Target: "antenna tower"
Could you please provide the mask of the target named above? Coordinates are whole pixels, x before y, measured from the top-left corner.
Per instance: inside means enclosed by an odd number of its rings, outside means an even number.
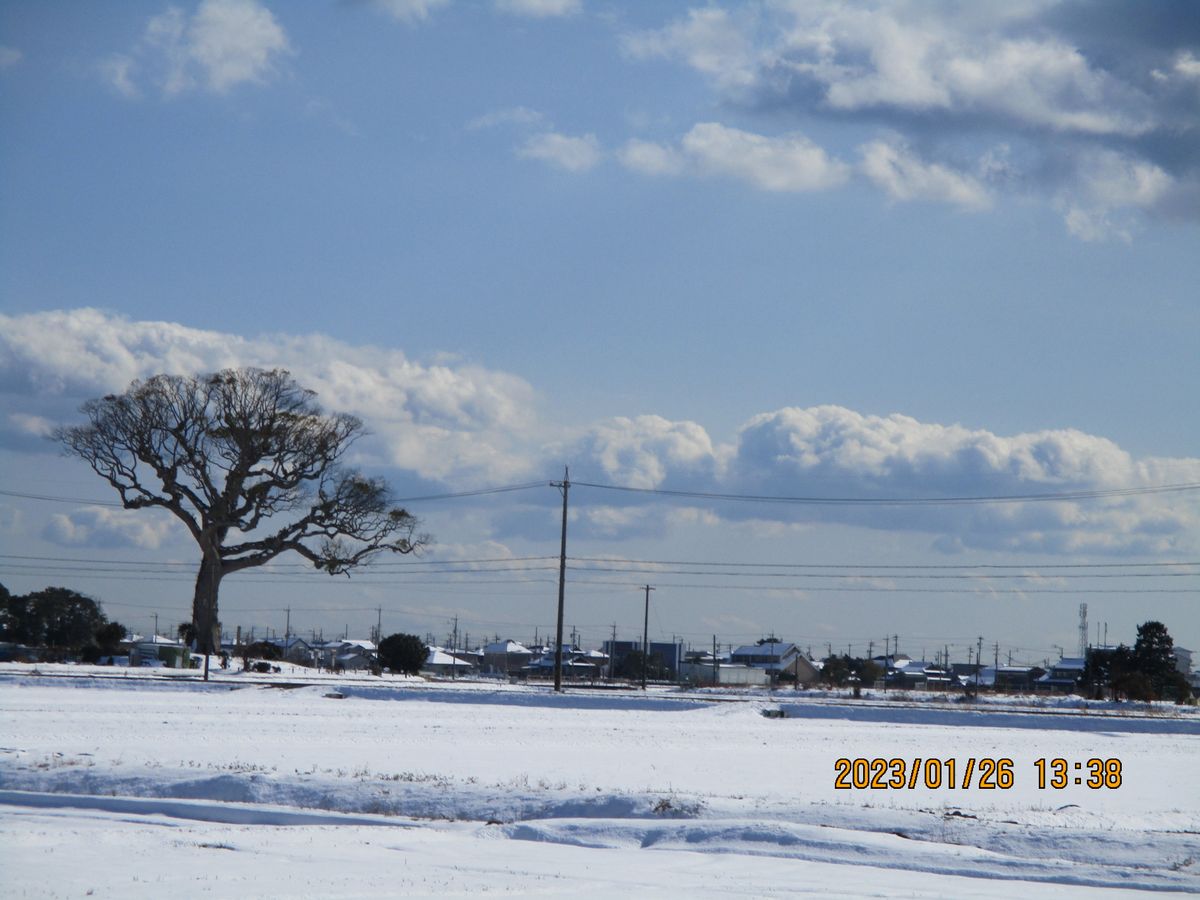
[[[1086,658],[1087,654],[1088,629],[1087,616],[1087,602],[1080,603],[1079,610],[1079,654],[1080,658]]]

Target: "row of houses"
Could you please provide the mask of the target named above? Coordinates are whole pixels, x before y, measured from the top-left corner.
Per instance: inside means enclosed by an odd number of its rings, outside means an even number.
[[[803,686],[823,682],[822,663],[809,658],[796,644],[771,637],[714,656],[710,651],[688,651],[682,642],[650,642],[644,657],[650,680],[701,685],[772,686],[782,682]],[[1079,688],[1087,661],[1082,657],[1064,657],[1046,668],[1017,665],[985,666],[958,663],[947,666],[895,654],[872,659],[881,675],[874,688],[915,690],[992,689],[1020,692],[1041,691],[1071,692]],[[554,648],[548,645],[525,646],[516,640],[497,640],[469,651],[430,646],[422,673],[435,677],[483,676],[519,680],[552,679],[556,664]],[[268,640],[280,658],[293,664],[329,671],[364,671],[378,667],[376,647],[371,640],[339,639],[318,642],[294,636]],[[602,650],[585,650],[573,645],[562,648],[562,676],[569,682],[592,682],[621,677],[638,680],[643,662],[641,641],[605,641]],[[108,660],[116,664],[186,668],[194,665],[193,653],[181,641],[157,635],[131,635],[121,646],[121,656]],[[1177,667],[1200,689],[1200,675],[1192,672],[1191,651],[1175,647]],[[225,644],[222,652],[232,658],[244,652],[241,645]],[[1103,653],[1113,648],[1094,648],[1091,652]]]

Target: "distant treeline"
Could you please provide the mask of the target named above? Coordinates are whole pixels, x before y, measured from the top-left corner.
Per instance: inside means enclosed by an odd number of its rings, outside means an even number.
[[[70,589],[59,587],[50,587],[24,595],[14,595],[0,583],[0,642],[38,649],[40,658],[48,660],[76,657],[86,661],[93,661],[99,657],[118,653],[127,631],[119,622],[109,621],[95,600]]]

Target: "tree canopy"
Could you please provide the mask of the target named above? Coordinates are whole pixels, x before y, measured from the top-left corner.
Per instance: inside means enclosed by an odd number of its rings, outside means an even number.
[[[96,600],[72,590],[61,587],[49,587],[24,595],[12,595],[0,584],[0,640],[36,647],[46,648],[61,655],[91,648],[114,654],[125,634],[125,628],[118,622],[109,622]]]
[[[116,490],[125,509],[165,509],[183,523],[201,550],[193,600],[193,617],[198,651],[208,653],[219,647],[218,592],[222,577],[266,563],[285,552],[296,552],[329,574],[346,574],[379,552],[412,553],[430,540],[416,532],[418,520],[403,508],[391,504],[388,485],[343,464],[349,449],[363,432],[363,423],[352,415],[323,413],[312,391],[300,387],[286,370],[241,368],[200,376],[159,375],[132,383],[125,392],[91,400],[82,407],[88,424],[60,429],[54,435],[69,452],[83,459]]]
[[[417,675],[427,659],[428,649],[424,642],[418,636],[404,633],[395,633],[381,640],[377,651],[380,662],[394,672],[404,674]]]

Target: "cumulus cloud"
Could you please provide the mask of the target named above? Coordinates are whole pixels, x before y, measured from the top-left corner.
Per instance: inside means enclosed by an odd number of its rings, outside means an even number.
[[[649,416],[613,419],[593,428],[575,444],[570,458],[585,471],[597,471],[610,483],[628,487],[833,500],[837,503],[760,505],[698,500],[680,501],[701,505],[690,521],[751,522],[756,529],[824,523],[927,533],[940,550],[979,548],[1016,552],[1143,553],[1194,552],[1200,508],[1193,496],[1172,494],[1170,504],[1152,494],[1083,501],[1038,501],[990,504],[904,505],[904,501],[925,498],[1009,497],[1155,487],[1172,483],[1200,481],[1200,459],[1137,460],[1110,440],[1069,429],[1003,436],[985,430],[921,422],[903,415],[868,416],[836,406],[782,409],[750,418],[731,445],[714,444],[700,425]],[[651,502],[645,495],[630,495],[631,508]],[[654,517],[640,515],[635,521],[643,531]],[[899,501],[894,505],[860,504],[880,499]],[[610,510],[606,521],[618,521]]]
[[[0,393],[19,415],[28,413],[19,404],[36,404],[40,410],[50,406],[63,415],[88,397],[124,389],[133,380],[162,372],[192,374],[234,366],[281,367],[289,369],[300,383],[317,391],[323,406],[363,417],[372,435],[359,447],[378,461],[404,468],[434,481],[452,475],[465,480],[507,479],[524,470],[529,460],[517,450],[524,430],[531,424],[533,397],[532,387],[517,377],[467,364],[422,364],[409,359],[400,351],[349,345],[321,335],[269,335],[253,339],[166,322],[133,321],[89,308],[9,317],[0,314]]]
[[[620,417],[592,426],[575,444],[569,454],[570,458],[582,459],[599,468],[614,483],[640,488],[658,487],[669,473],[711,476],[717,456],[710,438],[701,426],[692,422],[674,422],[655,415],[643,415],[632,418]]]
[[[630,139],[618,153],[618,159],[622,165],[631,170],[648,175],[676,175],[684,172],[687,162],[682,153],[674,148],[653,142],[636,139]]]
[[[1200,180],[1200,61],[1188,46],[1196,30],[1180,7],[1128,10],[1093,2],[988,4],[782,0],[740,7],[736,13],[714,5],[693,9],[659,27],[625,34],[621,46],[633,60],[669,59],[691,68],[710,82],[723,104],[787,122],[820,119],[832,127],[874,125],[900,137],[862,144],[863,173],[893,199],[935,199],[970,209],[984,209],[990,201],[981,181],[955,162],[981,156],[989,143],[1009,145],[1024,165],[995,186],[1057,203],[1070,233],[1085,240],[1129,238],[1129,222],[1152,214],[1200,219],[1195,187]],[[1116,153],[1189,187],[1188,199],[1168,204],[1145,202],[1142,194],[1096,202],[1062,201],[1063,192],[1073,193],[1101,153]],[[630,168],[648,172],[664,156],[648,146],[631,148],[619,158]],[[921,146],[921,160],[903,148]]]
[[[1182,554],[1200,551],[1200,499],[1193,493],[1116,495],[1092,500],[902,505],[913,498],[1007,497],[1149,488],[1200,481],[1200,459],[1136,458],[1109,439],[1067,428],[1003,436],[984,429],[919,421],[904,415],[873,416],[836,406],[789,407],[751,416],[728,442],[715,441],[701,423],[648,415],[609,418],[563,436],[537,420],[533,387],[517,377],[470,364],[414,361],[398,350],[351,345],[320,335],[268,335],[251,338],[164,322],[140,322],[90,309],[13,316],[0,314],[0,442],[6,449],[54,451],[43,435],[51,422],[77,421],[77,404],[158,372],[193,373],[244,365],[287,368],[330,409],[360,415],[371,433],[359,446],[363,459],[457,490],[540,477],[568,462],[573,478],[630,488],[840,500],[835,504],[738,503],[696,498],[685,500],[629,491],[600,494],[576,510],[585,534],[600,537],[665,534],[674,528],[747,527],[758,532],[833,524],[922,534],[946,553],[971,548],[1023,553]],[[62,544],[150,546],[168,538],[167,526],[97,511],[56,516],[46,536]],[[488,536],[498,542],[527,533],[541,535],[556,516],[549,493],[527,497],[497,512]],[[902,502],[890,505],[856,503],[881,498]]]
[[[131,511],[98,507],[90,507],[66,513],[54,514],[47,523],[42,533],[43,538],[58,545],[70,547],[114,548],[129,547],[149,550],[158,548],[174,537],[182,537],[182,527],[168,514],[150,510]]]
[[[925,200],[948,203],[970,210],[986,209],[991,203],[989,195],[982,183],[973,177],[937,163],[925,163],[901,143],[879,140],[868,143],[860,148],[862,155],[862,169],[865,175],[896,201]]]
[[[679,60],[710,77],[724,88],[747,87],[755,83],[757,76],[756,52],[745,21],[723,9],[712,6],[688,11],[685,17],[659,29],[631,33],[623,36],[622,47],[626,54],[635,59],[665,58]]]
[[[203,0],[192,15],[177,7],[170,7],[148,20],[140,40],[130,52],[113,54],[100,63],[100,72],[107,82],[122,95],[131,98],[142,95],[142,84],[149,83],[171,97],[197,88],[222,95],[240,84],[266,82],[277,72],[277,60],[290,50],[287,35],[270,10],[255,0]]]
[[[1096,151],[1081,160],[1074,182],[1060,193],[1058,202],[1070,232],[1084,241],[1100,241],[1116,238],[1127,242],[1131,240],[1133,226],[1129,211],[1152,209],[1166,199],[1173,185],[1173,178],[1162,169],[1151,163],[1111,151]]]
[[[433,11],[448,4],[450,0],[369,0],[371,6],[385,13],[394,19],[407,24],[414,24],[423,22],[429,19]]]
[[[774,137],[737,129],[713,122],[698,123],[682,137],[677,148],[639,140],[629,141],[618,155],[619,161],[628,168],[649,175],[671,175],[686,172],[696,175],[731,177],[748,183],[761,190],[776,192],[802,192],[827,189],[844,183],[851,170],[849,166],[830,156],[820,147],[798,132]]]
[[[592,133],[579,137],[566,135],[555,132],[544,132],[531,137],[518,148],[517,155],[522,158],[538,160],[570,172],[584,172],[594,167],[601,161],[603,154],[598,141]]]
[[[800,134],[768,137],[724,126],[717,123],[702,123],[693,127],[684,137],[681,143],[683,150],[709,172],[741,178],[764,190],[775,191],[804,191],[824,189],[841,183],[847,178],[848,169],[846,165],[829,157],[824,150]]]
[[[512,15],[536,18],[546,18],[573,15],[582,11],[583,5],[581,0],[495,0],[495,7],[501,12]]]

